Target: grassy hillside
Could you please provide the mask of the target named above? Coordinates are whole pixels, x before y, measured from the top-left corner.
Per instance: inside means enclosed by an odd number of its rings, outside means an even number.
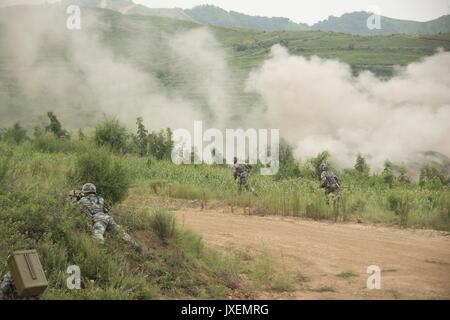
[[[151,176],[169,164],[130,154],[117,154],[105,149],[97,150],[92,141],[63,141],[51,136],[42,137],[17,143],[3,139],[0,143],[0,183],[9,187],[0,189],[0,275],[6,273],[6,260],[11,251],[29,248],[37,248],[50,284],[43,299],[221,299],[234,297],[251,298],[260,290],[275,291],[289,291],[292,287],[288,276],[282,271],[272,267],[265,255],[261,258],[238,249],[223,254],[206,247],[200,236],[175,223],[167,197],[160,197],[159,188]],[[87,168],[80,159],[88,159],[89,167],[95,166],[103,171],[99,181],[90,173],[84,180],[94,181],[105,198],[111,199],[111,188],[124,188],[126,200],[114,205],[111,214],[144,248],[144,255],[139,255],[114,234],[107,233],[105,247],[100,247],[91,236],[91,220],[78,211],[68,199],[67,194],[70,189],[82,187],[74,177]],[[76,265],[80,267],[82,290],[70,290],[66,288],[67,266]],[[99,158],[116,164],[111,172]],[[117,182],[120,175],[125,175],[130,185]],[[228,176],[228,171],[212,169],[215,174]],[[195,198],[200,191],[193,187],[191,197]],[[185,182],[196,183],[187,174]],[[261,274],[261,262],[267,271]],[[159,185],[166,190],[166,184]]]
[[[329,59],[336,59],[351,65],[355,73],[365,70],[369,70],[380,76],[392,76],[394,65],[406,65],[419,59],[433,54],[437,48],[442,48],[446,51],[450,49],[450,34],[437,34],[428,36],[412,35],[393,35],[372,37],[368,36],[353,36],[346,34],[315,31],[289,32],[259,32],[223,29],[217,29],[218,37],[225,46],[233,50],[233,57],[230,62],[239,68],[247,69],[258,66],[265,58],[271,46],[278,43],[287,47],[291,53],[308,57],[314,55]]]
[[[148,143],[157,143],[158,148],[149,148],[150,152],[142,154],[142,141],[135,136],[114,133],[114,129],[104,131],[106,123],[98,127],[94,136],[82,136],[82,140],[59,139],[42,127],[40,133],[29,139],[24,130],[17,125],[0,132],[0,183],[5,187],[0,189],[0,273],[4,273],[6,260],[11,251],[27,248],[36,248],[41,256],[50,284],[44,299],[123,299],[252,297],[255,290],[290,291],[292,287],[290,280],[282,271],[267,266],[266,257],[261,261],[249,257],[245,252],[233,251],[223,255],[205,247],[201,237],[175,223],[170,199],[190,199],[190,205],[210,208],[228,206],[234,211],[243,211],[247,214],[294,216],[317,220],[389,224],[402,227],[429,228],[450,231],[450,195],[448,178],[431,168],[427,169],[420,184],[412,183],[393,166],[380,175],[372,175],[364,170],[348,170],[337,172],[341,179],[343,188],[341,201],[327,203],[317,179],[317,166],[324,154],[303,165],[284,160],[277,176],[259,176],[257,165],[252,172],[251,182],[259,196],[238,190],[228,165],[175,165],[167,159],[170,149],[163,156],[158,152],[167,142],[154,142],[154,135],[147,135]],[[80,188],[85,181],[96,183],[100,194],[114,203],[112,216],[144,246],[145,254],[141,257],[113,234],[107,233],[106,247],[100,248],[91,237],[91,221],[74,207],[67,197],[69,189]],[[66,288],[67,267],[75,264],[81,268],[83,290],[70,290]],[[270,273],[261,274],[261,262]],[[427,154],[437,160],[439,155]]]
[[[35,248],[39,251],[50,285],[43,299],[143,299],[188,297],[195,298],[224,298],[230,289],[236,287],[236,269],[209,249],[204,248],[201,237],[179,227],[173,232],[160,237],[158,232],[162,227],[152,227],[152,215],[160,215],[159,219],[163,221],[173,219],[165,208],[154,206],[138,212],[134,211],[124,218],[120,218],[118,210],[114,210],[113,214],[146,248],[146,256],[139,256],[118,238],[110,234],[107,238],[105,249],[99,248],[90,235],[90,223],[88,219],[75,210],[66,197],[69,188],[78,186],[69,184],[64,177],[75,161],[75,153],[44,153],[33,151],[29,145],[13,146],[1,143],[0,154],[1,182],[11,186],[0,190],[0,274],[4,274],[7,257],[12,251],[27,248]],[[68,290],[65,285],[67,276],[66,267],[76,264],[81,268],[83,290]]]

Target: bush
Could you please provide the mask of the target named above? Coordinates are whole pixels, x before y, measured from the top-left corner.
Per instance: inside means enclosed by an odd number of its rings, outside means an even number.
[[[18,144],[23,142],[27,140],[28,138],[26,130],[18,123],[15,123],[12,127],[4,129],[3,128],[1,134],[0,132],[0,137],[4,140],[8,142],[10,142]]]
[[[395,181],[395,177],[393,173],[393,163],[388,160],[386,160],[384,164],[384,169],[382,173],[383,182],[389,186],[389,188],[392,188]]]
[[[445,182],[445,174],[440,170],[430,165],[425,165],[421,168],[420,177],[420,184],[421,186],[425,186],[431,182],[432,189],[437,183],[438,185],[440,181],[441,186],[446,183]],[[440,180],[438,183],[437,180]]]
[[[69,139],[70,137],[68,131],[63,129],[61,124],[57,118],[53,113],[54,112],[48,112],[47,115],[49,119],[50,123],[49,125],[45,127],[46,132],[52,133],[54,135],[59,138],[64,138]]]
[[[153,156],[158,160],[171,160],[171,153],[173,148],[172,133],[170,129],[165,129],[167,130],[162,130],[158,132],[153,132],[149,134],[147,138],[148,140],[148,145],[149,153]]]
[[[44,134],[36,136],[36,138],[32,140],[32,145],[34,149],[41,152],[50,153],[56,153],[60,152],[65,153],[74,153],[87,152],[92,149],[93,146],[91,142],[87,141],[75,141],[64,139],[59,138],[52,134],[44,133]]]
[[[330,155],[328,151],[324,151],[320,153],[314,158],[311,158],[309,161],[310,164],[315,173],[316,178],[319,179],[320,179],[321,175],[321,171],[320,166],[322,163],[323,162],[327,162],[328,164],[329,170],[332,170],[332,166],[331,166],[329,161]]]
[[[103,196],[108,202],[115,203],[122,201],[127,197],[131,179],[130,174],[120,159],[115,157],[106,149],[100,149],[98,150],[81,155],[76,160],[74,168],[69,172],[68,177],[71,183],[81,185],[88,182],[93,183],[97,188],[97,192]]]
[[[297,162],[293,154],[293,150],[291,146],[284,141],[283,140],[280,144],[279,157],[280,167],[278,172],[275,177],[278,180],[284,179],[292,177],[299,177],[301,173]]]
[[[65,150],[64,146],[64,142],[52,134],[44,134],[35,138],[32,142],[33,146],[37,151],[51,153],[59,152],[63,152]]]
[[[370,168],[365,159],[361,154],[358,154],[357,157],[356,162],[354,166],[354,169],[359,173],[365,176],[368,176],[370,171]]]
[[[12,156],[12,152],[5,146],[7,145],[0,145],[0,183],[3,184],[3,182],[8,174],[9,171],[11,166],[10,164],[10,160]]]
[[[106,120],[98,125],[95,129],[95,133],[94,137],[95,143],[99,146],[105,146],[115,151],[123,153],[127,151],[127,142],[128,136],[126,128],[121,125],[117,119],[113,119],[111,120]]]
[[[397,191],[397,190],[390,193],[387,199],[388,203],[388,208],[400,217],[400,225],[406,227],[408,220],[408,215],[411,208],[411,200],[408,194],[405,192]]]
[[[175,235],[175,217],[165,209],[161,208],[155,211],[152,215],[150,225],[155,234],[163,241],[166,242],[170,239]]]

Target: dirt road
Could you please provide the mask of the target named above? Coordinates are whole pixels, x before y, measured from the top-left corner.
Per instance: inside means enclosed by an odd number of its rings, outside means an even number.
[[[176,212],[180,223],[202,235],[207,244],[223,250],[238,249],[246,249],[255,256],[262,252],[268,252],[283,270],[295,279],[295,291],[287,294],[261,293],[257,298],[317,299],[450,299],[450,235],[430,230],[404,230],[396,228],[369,225],[319,222],[291,218],[251,216],[216,210],[204,210],[189,208],[182,208]],[[381,289],[367,290],[367,267],[371,265],[378,265],[381,270]]]

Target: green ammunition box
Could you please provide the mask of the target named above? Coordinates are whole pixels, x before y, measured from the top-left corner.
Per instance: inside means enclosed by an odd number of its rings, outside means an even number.
[[[20,297],[28,297],[41,295],[46,290],[48,283],[43,268],[36,250],[26,250],[22,251],[15,251],[8,259],[8,267],[14,281],[16,287],[17,295]]]

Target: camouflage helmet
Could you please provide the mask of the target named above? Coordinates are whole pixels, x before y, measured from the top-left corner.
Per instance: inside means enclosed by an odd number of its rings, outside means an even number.
[[[90,183],[87,183],[83,185],[82,190],[83,193],[96,193],[96,188],[94,184]]]
[[[327,171],[328,169],[328,165],[324,160],[320,165],[320,170],[323,171]]]

